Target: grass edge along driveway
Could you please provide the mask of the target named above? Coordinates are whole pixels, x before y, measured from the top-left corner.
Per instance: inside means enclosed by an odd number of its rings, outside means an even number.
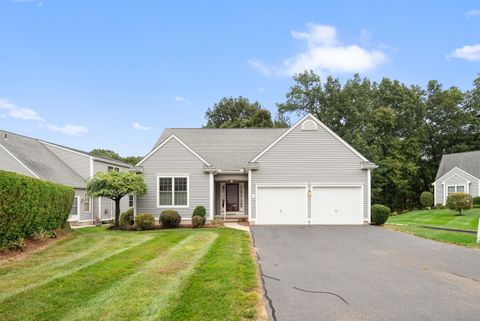
[[[3,320],[237,320],[262,319],[262,301],[259,289],[256,264],[252,255],[249,235],[244,232],[225,228],[213,229],[185,229],[139,232],[108,231],[102,228],[87,228],[71,232],[73,236],[24,259],[0,265],[0,287],[2,291],[0,306]],[[91,250],[97,244],[109,244],[97,246],[95,250]],[[108,251],[108,245],[116,250]],[[27,276],[26,282],[22,276]]]
[[[476,232],[478,227],[478,222],[480,215],[480,209],[476,208],[465,211],[465,215],[459,216],[453,211],[446,209],[438,209],[414,211],[396,216],[390,216],[385,227],[394,230],[399,231],[434,240],[468,247],[480,248],[480,246],[476,241],[476,234],[471,234],[449,231],[436,230],[422,227],[422,226],[464,230]]]

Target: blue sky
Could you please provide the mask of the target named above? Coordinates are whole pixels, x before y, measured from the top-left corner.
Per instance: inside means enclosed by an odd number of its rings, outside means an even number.
[[[322,75],[332,75],[344,80],[356,72],[377,81],[385,76],[411,84],[425,85],[429,79],[437,79],[445,85],[468,89],[480,71],[480,1],[201,1],[122,1],[0,0],[0,128],[22,134],[82,149],[110,148],[125,156],[147,154],[164,127],[198,127],[205,123],[204,112],[223,96],[244,96],[260,102],[275,114],[275,104],[284,101],[287,90],[293,83],[290,75],[305,68],[312,68]]]

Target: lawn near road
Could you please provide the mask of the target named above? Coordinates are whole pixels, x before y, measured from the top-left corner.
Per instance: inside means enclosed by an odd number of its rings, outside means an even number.
[[[478,228],[478,224],[480,215],[480,209],[476,208],[461,212],[465,214],[460,216],[455,212],[448,209],[430,210],[415,211],[395,216],[389,217],[386,227],[396,230],[439,241],[472,247],[480,247],[476,240],[476,235],[464,233],[438,230],[424,228],[424,226],[472,231],[476,232]],[[401,224],[401,226],[396,224]]]
[[[103,228],[86,228],[72,231],[71,237],[56,243],[39,252],[29,254],[26,258],[0,262],[0,308],[2,321],[11,320],[244,320],[261,318],[261,297],[258,293],[257,270],[251,253],[249,235],[244,232],[226,228],[210,229],[184,229],[137,232],[109,231]]]

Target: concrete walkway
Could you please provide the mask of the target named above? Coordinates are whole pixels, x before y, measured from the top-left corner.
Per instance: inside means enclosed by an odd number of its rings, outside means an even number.
[[[250,233],[250,229],[249,226],[242,225],[235,222],[227,222],[229,223],[224,223],[224,226],[230,228],[241,230]]]

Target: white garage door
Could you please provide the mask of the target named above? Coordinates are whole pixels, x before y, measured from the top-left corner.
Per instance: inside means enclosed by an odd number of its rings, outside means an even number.
[[[302,225],[307,224],[307,197],[306,186],[301,187],[258,187],[257,192],[257,207],[256,214],[257,212],[256,224],[295,224]]]
[[[361,186],[343,187],[330,187],[312,187],[312,213],[311,224],[363,224],[363,191]]]

